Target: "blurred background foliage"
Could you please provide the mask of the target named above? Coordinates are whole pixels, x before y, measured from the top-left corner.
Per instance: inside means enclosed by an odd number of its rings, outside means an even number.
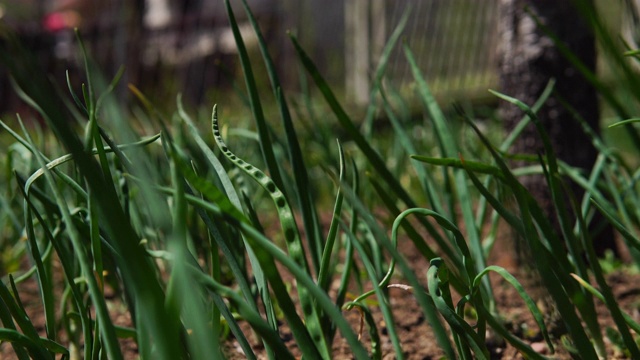
[[[160,104],[172,104],[176,93],[181,92],[187,105],[208,107],[223,95],[228,106],[243,101],[242,90],[234,85],[241,72],[234,43],[222,1],[206,0],[1,0],[0,5],[0,21],[4,29],[12,29],[39,58],[44,68],[61,83],[65,82],[65,71],[69,70],[72,83],[81,83],[82,68],[73,29],[78,28],[94,61],[107,79],[113,77],[122,65],[126,70],[117,90],[119,100],[132,100],[127,84],[132,83]],[[332,87],[350,101],[354,110],[368,103],[371,78],[384,44],[408,7],[411,11],[402,39],[413,49],[420,68],[437,97],[447,99],[447,103],[461,99],[477,102],[495,101],[485,90],[498,87],[498,0],[413,0],[401,1],[379,0],[318,1],[306,0],[249,0],[249,4],[258,18],[284,87],[291,92],[306,92],[306,85],[285,31],[293,31]],[[392,53],[385,80],[411,100],[414,86],[408,65],[399,48]],[[4,73],[0,69],[0,114],[14,113],[20,106]],[[598,0],[599,9],[611,25],[621,27],[621,3]],[[243,13],[238,10],[240,27],[250,52],[257,52],[257,42]],[[256,62],[258,84],[266,84],[268,80],[261,63]],[[227,96],[239,92],[240,97]]]
[[[81,63],[72,28],[78,27],[93,59],[108,78],[114,75],[122,64],[127,68],[118,92],[121,98],[130,97],[125,84],[133,83],[154,99],[170,98],[183,91],[185,100],[190,105],[210,104],[214,98],[231,90],[240,70],[233,40],[221,1],[187,0],[98,0],[2,0],[0,4],[1,20],[4,26],[13,29],[38,57],[49,73],[63,80],[65,70],[70,70],[73,79],[80,75]],[[385,43],[407,7],[412,7],[410,17],[402,38],[413,48],[421,68],[426,75],[436,94],[464,92],[465,98],[473,91],[486,97],[485,90],[496,83],[496,34],[497,1],[437,0],[388,1],[384,0],[369,1],[251,0],[249,4],[258,18],[285,88],[301,90],[299,66],[285,33],[288,29],[295,33],[334,89],[343,89],[354,103],[363,103],[368,96],[367,85],[357,84],[370,78]],[[396,50],[391,59],[386,78],[400,88],[411,81],[409,68],[400,51]],[[240,26],[250,51],[257,51],[257,43],[242,13],[238,11]],[[0,103],[0,113],[13,112],[17,99]],[[12,92],[4,75],[0,95],[6,100]],[[266,71],[256,71],[266,77]]]

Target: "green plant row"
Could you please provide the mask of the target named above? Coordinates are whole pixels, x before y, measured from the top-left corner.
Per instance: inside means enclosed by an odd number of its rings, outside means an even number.
[[[279,127],[266,119],[262,95],[230,1],[224,0],[244,76],[249,111],[255,124],[258,157],[230,135],[235,125],[220,114],[217,104],[204,124],[189,115],[178,96],[175,114],[164,114],[132,84],[130,88],[144,110],[136,112],[137,121],[162,130],[157,136],[141,137],[111,94],[123,73],[104,86],[78,37],[85,61],[86,81],[77,95],[67,75],[71,101],[62,99],[21,46],[8,37],[0,54],[20,97],[42,116],[49,130],[35,133],[17,117],[21,132],[0,121],[13,144],[6,155],[7,190],[2,194],[2,218],[15,236],[24,236],[23,248],[33,268],[18,270],[0,283],[0,341],[10,343],[18,359],[41,358],[123,359],[121,340],[135,341],[141,359],[226,358],[225,342],[236,341],[248,359],[330,359],[338,336],[345,340],[356,359],[383,359],[379,312],[396,359],[406,358],[396,322],[389,287],[411,290],[445,358],[490,359],[487,332],[494,332],[529,359],[545,359],[505,326],[487,275],[496,273],[520,295],[540,330],[550,353],[561,346],[583,359],[606,358],[605,335],[634,359],[640,356],[635,339],[640,326],[618,306],[594,252],[587,224],[598,210],[623,236],[635,259],[640,261],[638,172],[585,125],[601,156],[589,175],[560,162],[535,114],[554,90],[552,81],[536,104],[525,104],[502,93],[491,93],[523,110],[523,121],[498,146],[482,132],[469,114],[458,106],[458,116],[446,113],[435,100],[408,46],[402,46],[425,110],[424,128],[432,132],[426,145],[411,136],[410,119],[395,88],[384,81],[385,69],[407,23],[407,12],[389,39],[374,74],[370,105],[361,123],[351,117],[293,34],[290,38],[303,70],[302,83],[310,79],[326,104],[311,126],[326,135],[339,126],[344,136],[337,142],[301,135],[297,121],[303,116],[283,89],[260,28],[245,0],[239,1],[256,35],[280,120]],[[488,261],[500,222],[505,222],[534,252],[533,267],[561,315],[567,334],[563,341],[552,337],[539,308],[515,276]],[[557,230],[517,177],[534,173],[543,175],[552,194],[561,230]],[[534,123],[545,145],[545,154],[533,159],[507,152],[512,143],[528,123]],[[38,332],[21,300],[20,284],[35,280],[45,316],[44,333]],[[392,123],[392,141],[382,148],[370,128],[377,111]],[[428,270],[413,268],[398,246],[408,240],[429,264]],[[604,302],[617,328],[602,330],[596,310],[596,302]],[[480,149],[471,153],[460,142],[459,126],[471,129]],[[583,199],[565,196],[569,179],[586,189]],[[322,209],[318,187],[333,189],[332,208]],[[613,95],[610,100],[628,128],[634,122]],[[50,130],[63,151],[52,151],[41,145]],[[314,146],[323,154],[321,166],[310,165],[308,150]],[[531,161],[531,166],[513,170],[507,162],[514,156]],[[132,318],[126,326],[114,323],[114,307]],[[362,317],[361,329],[347,320],[346,312],[356,309]],[[376,215],[383,211],[394,220],[388,223]],[[285,341],[284,331],[291,332],[293,342]],[[403,159],[395,168],[388,158]],[[17,157],[31,160],[17,167]],[[320,214],[331,216],[327,227]]]

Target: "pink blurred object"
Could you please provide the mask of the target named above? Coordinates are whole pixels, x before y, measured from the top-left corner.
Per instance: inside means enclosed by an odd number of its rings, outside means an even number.
[[[53,33],[58,32],[64,30],[71,29],[79,26],[80,22],[80,15],[76,11],[70,10],[60,11],[51,13],[46,15],[43,19],[42,23],[45,30]]]

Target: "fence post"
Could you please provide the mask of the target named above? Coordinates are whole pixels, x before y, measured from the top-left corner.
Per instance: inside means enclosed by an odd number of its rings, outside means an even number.
[[[367,103],[369,95],[370,85],[369,75],[370,71],[370,56],[371,52],[370,45],[370,4],[369,0],[345,0],[345,75],[346,82],[345,86],[347,95],[351,100],[357,104],[363,105]]]
[[[371,61],[372,66],[376,65],[387,42],[387,32],[386,25],[387,21],[386,0],[371,0],[370,28],[371,30],[371,40],[372,44]]]

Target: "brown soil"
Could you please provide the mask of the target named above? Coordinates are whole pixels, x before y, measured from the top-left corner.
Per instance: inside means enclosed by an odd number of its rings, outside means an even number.
[[[411,292],[400,288],[391,288],[390,293],[390,303],[392,307],[397,332],[401,341],[405,359],[413,360],[444,359],[444,354],[440,349],[419,305]],[[554,353],[550,352],[531,314],[518,294],[511,285],[498,276],[492,276],[491,281],[499,314],[508,330],[530,345],[538,352],[552,359],[564,360],[572,358],[568,350],[562,345],[559,334],[552,338],[555,349]],[[619,269],[606,276],[607,280],[613,291],[620,307],[636,320],[640,320],[640,297],[640,275],[628,269]],[[504,237],[496,245],[488,265],[503,266],[525,286],[530,275],[516,267],[511,248]],[[515,348],[497,337],[490,331],[487,334],[487,343],[493,359],[507,360],[524,358]],[[411,242],[407,240],[399,244],[399,248],[423,282],[426,288],[426,272],[429,262],[419,255]],[[396,359],[392,345],[388,337],[382,316],[378,308],[372,305],[371,310],[379,329],[381,339],[382,359],[387,360]],[[333,358],[341,360],[353,359],[348,343],[338,335],[333,344]],[[602,329],[615,326],[606,307],[596,300],[597,311]],[[607,352],[606,359],[625,359],[624,354],[605,337]],[[361,318],[356,311],[342,312],[352,325],[353,330],[359,332]],[[281,334],[296,357],[300,359],[300,354],[290,333],[284,328]],[[229,354],[231,359],[243,359],[243,354],[232,339],[233,351]],[[366,327],[361,331],[361,341],[370,350],[369,337]],[[550,313],[555,309],[545,308],[545,301],[539,301],[538,305],[543,312]],[[254,350],[259,354],[263,350],[261,344],[254,343]],[[402,279],[396,279],[395,284],[403,284]],[[530,294],[535,291],[528,289]]]
[[[443,356],[413,294],[409,291],[398,288],[392,288],[389,293],[397,330],[399,334],[406,359],[439,359]],[[491,277],[493,288],[500,315],[508,329],[538,351],[554,359],[572,359],[558,337],[553,339],[556,349],[555,353],[551,354],[542,339],[539,331],[524,303],[512,287],[498,277]],[[636,321],[640,321],[640,297],[640,275],[627,270],[618,270],[606,276],[621,308],[633,317]],[[37,286],[34,278],[18,285],[21,299],[38,331],[44,336],[44,317]],[[526,278],[526,274],[513,266],[511,249],[507,244],[497,244],[489,264],[503,266],[519,279]],[[429,263],[420,256],[409,241],[405,240],[398,246],[426,286],[425,274]],[[487,339],[493,359],[520,359],[524,358],[513,347],[498,339],[489,332]],[[372,306],[372,311],[380,332],[383,359],[396,359],[380,313],[376,307]],[[117,298],[112,297],[108,300],[114,321],[121,325],[130,325],[130,320],[125,308]],[[334,342],[333,351],[333,359],[352,359],[350,347],[338,334]],[[243,354],[234,339],[230,338],[225,344],[225,352],[230,359],[244,359]],[[602,328],[615,327],[606,308],[596,300],[600,320]],[[126,359],[138,359],[136,345],[131,341],[123,341],[122,346]],[[624,359],[624,355],[605,338],[607,349],[607,359]],[[12,347],[6,342],[0,345],[0,359],[16,359]],[[281,331],[282,339],[287,339],[287,343],[296,357],[300,355],[295,346],[295,340],[284,326]],[[360,317],[356,310],[344,313],[355,331],[359,331]],[[262,345],[250,336],[257,354],[263,353]],[[362,332],[362,343],[369,347],[368,333],[366,327]],[[392,282],[399,284],[405,283],[400,277]],[[247,334],[251,334],[247,324],[242,324]],[[65,343],[65,334],[61,333],[59,341]],[[553,309],[544,309],[548,312]]]

